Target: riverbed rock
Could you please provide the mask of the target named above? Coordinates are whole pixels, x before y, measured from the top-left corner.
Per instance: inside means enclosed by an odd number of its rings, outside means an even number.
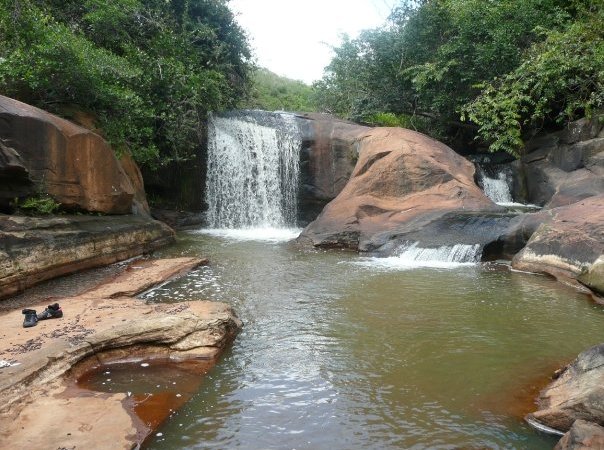
[[[564,432],[568,431],[576,420],[583,420],[604,426],[604,343],[595,346],[581,353],[576,360],[565,368],[558,378],[541,392],[538,401],[539,410],[529,415],[529,417],[547,426]]]
[[[156,358],[179,361],[200,359],[213,361],[232,340],[243,325],[230,307],[223,303],[202,301],[156,304],[149,304],[132,296],[206,262],[198,258],[174,258],[176,259],[135,261],[119,276],[76,297],[51,299],[30,307],[41,312],[49,302],[59,302],[64,313],[63,318],[40,321],[35,327],[23,329],[21,311],[14,311],[0,316],[1,333],[0,358],[14,364],[0,369],[0,442],[10,442],[12,448],[133,448],[144,439],[139,422],[125,411],[126,394],[82,393],[71,387],[69,373],[78,373],[80,363],[86,364],[93,356],[97,362],[120,360],[138,361]],[[34,430],[58,430],[50,433]]]
[[[348,146],[359,148],[359,157],[350,179],[338,196],[326,206],[317,219],[306,227],[300,236],[299,241],[322,247],[340,247],[369,252],[377,251],[384,255],[393,252],[397,245],[416,238],[416,234],[429,225],[443,230],[446,234],[449,228],[455,235],[447,239],[447,235],[430,233],[423,234],[427,246],[440,245],[429,240],[436,239],[440,242],[458,243],[461,235],[466,235],[469,241],[471,234],[476,232],[475,227],[457,227],[441,227],[437,224],[442,220],[463,224],[477,220],[477,213],[499,213],[503,210],[487,198],[474,182],[474,165],[445,145],[417,132],[399,128],[373,128],[359,134],[350,135]]]
[[[590,449],[595,450],[599,450],[604,449],[604,427],[597,424],[581,420],[576,420],[569,431],[563,436],[553,450],[586,450]]]
[[[7,297],[47,279],[89,268],[102,266],[149,252],[174,241],[174,231],[163,223],[143,217],[131,215],[115,216],[95,216],[87,215],[44,217],[32,217],[0,215],[0,298]]]
[[[542,223],[533,234],[525,247],[513,258],[512,265],[516,269],[540,273],[547,273],[562,279],[573,279],[591,266],[604,252],[604,195],[593,196],[570,205],[552,209],[546,212],[550,217]]]
[[[0,95],[0,141],[4,148],[0,153],[6,154],[6,148],[10,148],[14,154],[10,161],[5,162],[5,158],[0,158],[0,186],[11,178],[6,176],[7,171],[12,173],[19,172],[21,179],[26,175],[28,182],[34,186],[33,193],[47,193],[66,208],[109,214],[131,214],[135,189],[108,143],[97,134],[42,110],[18,101]],[[10,193],[4,193],[0,190],[5,203],[14,198],[6,198]],[[15,161],[26,170],[16,168]]]

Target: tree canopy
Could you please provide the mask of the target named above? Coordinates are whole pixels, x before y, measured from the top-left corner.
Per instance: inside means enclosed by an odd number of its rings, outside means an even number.
[[[313,89],[302,81],[294,80],[276,74],[264,68],[258,68],[253,74],[251,78],[252,82],[249,99],[245,102],[245,108],[262,109],[272,111],[276,110],[297,111],[313,111],[316,109]]]
[[[186,160],[200,143],[202,119],[208,111],[233,107],[249,88],[250,52],[245,34],[235,22],[225,0],[0,0],[0,92],[59,114],[72,107],[91,113],[98,120],[98,126],[116,148],[127,147],[139,162],[152,166],[168,161]]]
[[[394,9],[387,24],[382,28],[365,31],[356,39],[344,38],[322,79],[315,84],[321,109],[354,120],[410,126],[447,141],[458,148],[472,146],[476,139],[494,151],[502,150],[517,155],[522,143],[521,137],[536,127],[549,126],[602,107],[603,92],[602,0],[406,0]]]

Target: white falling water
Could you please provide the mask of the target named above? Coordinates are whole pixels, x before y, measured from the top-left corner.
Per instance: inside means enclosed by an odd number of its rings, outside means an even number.
[[[485,173],[483,171],[481,182],[482,180],[483,189],[486,195],[494,202],[498,204],[512,204],[513,202],[512,196],[510,191],[508,174],[504,171],[497,172],[497,178],[490,177]]]
[[[208,221],[211,227],[219,229],[281,229],[295,226],[297,215],[297,201],[299,170],[299,153],[301,144],[298,130],[294,117],[286,114],[270,114],[271,124],[275,125],[270,127],[259,124],[253,115],[234,117],[211,117],[209,122],[208,139],[208,165],[206,195],[208,206]]]
[[[506,205],[514,203],[510,189],[511,175],[505,167],[498,170],[493,174],[493,168],[488,169],[477,164],[476,170],[478,175],[478,180],[486,196],[499,205]]]
[[[362,258],[354,264],[368,267],[373,269],[396,270],[406,270],[424,267],[433,268],[453,268],[461,266],[474,265],[480,261],[482,247],[478,244],[456,244],[434,248],[420,247],[418,242],[408,243],[402,245],[396,253],[396,256],[380,258],[380,257]]]

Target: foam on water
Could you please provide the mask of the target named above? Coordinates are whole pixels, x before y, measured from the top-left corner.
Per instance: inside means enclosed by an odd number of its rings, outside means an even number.
[[[229,229],[225,228],[203,229],[190,232],[196,234],[205,234],[235,241],[256,241],[276,243],[289,241],[295,239],[299,235],[302,230],[297,228],[256,227],[258,228],[249,228]]]

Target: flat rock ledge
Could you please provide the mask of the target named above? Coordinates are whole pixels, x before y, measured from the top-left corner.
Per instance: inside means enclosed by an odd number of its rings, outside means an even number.
[[[118,216],[67,215],[43,217],[32,217],[5,215],[0,214],[0,299],[17,293],[42,281],[63,275],[91,268],[103,266],[151,252],[174,241],[175,235],[173,230],[161,222],[144,217],[132,215]]]
[[[573,446],[568,443],[584,441],[604,444],[604,436],[602,426],[604,426],[604,342],[582,352],[577,359],[556,374],[557,378],[541,392],[538,401],[539,410],[527,416],[527,421],[533,424],[542,425],[566,434],[558,448],[562,449],[573,448],[595,448],[602,449],[604,446],[587,447]]]
[[[49,449],[66,448],[84,449],[91,448],[131,449],[142,442],[141,422],[127,410],[127,394],[111,394],[88,391],[83,395],[81,390],[73,387],[72,377],[78,373],[78,367],[88,364],[92,358],[103,362],[103,355],[121,355],[122,359],[169,359],[177,361],[214,360],[235,337],[243,325],[229,305],[215,302],[198,301],[164,304],[148,304],[132,296],[207,262],[197,258],[177,258],[171,259],[136,261],[113,280],[92,289],[77,297],[48,299],[43,303],[29,306],[41,313],[49,303],[59,302],[64,313],[62,318],[45,320],[30,328],[22,328],[23,316],[21,311],[13,311],[0,316],[0,359],[13,364],[0,370],[0,442],[11,442],[11,448]]]

